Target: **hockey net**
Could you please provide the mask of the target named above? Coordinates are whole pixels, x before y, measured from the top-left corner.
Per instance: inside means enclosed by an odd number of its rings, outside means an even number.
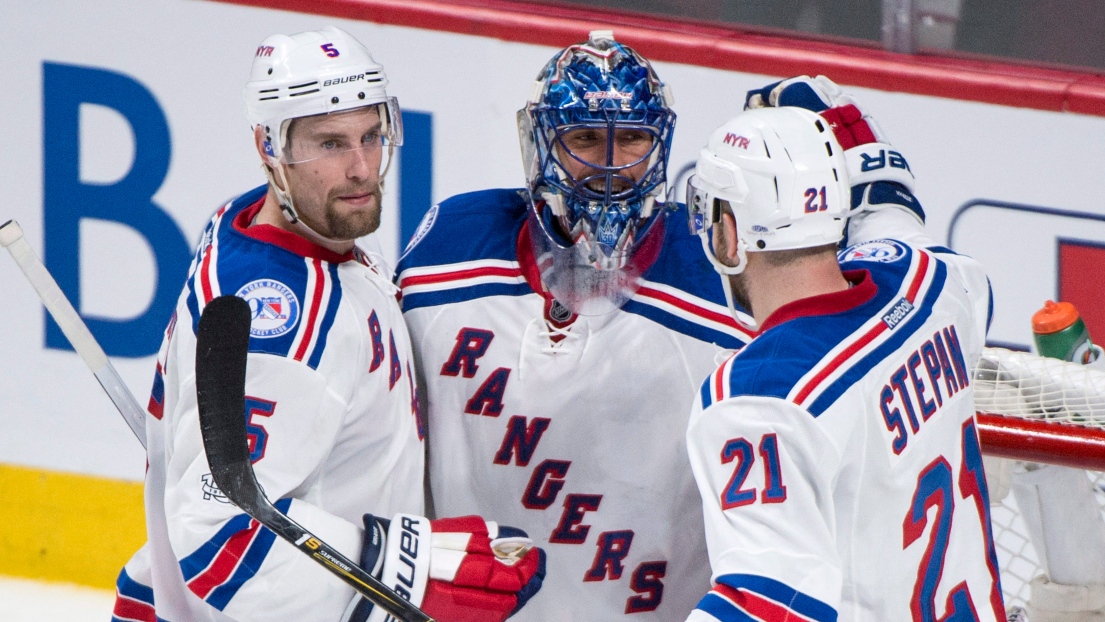
[[[975,402],[980,441],[985,455],[1015,460],[1012,470],[1032,469],[1037,463],[1056,464],[1084,471],[1092,489],[1101,517],[1105,522],[1105,371],[1067,362],[999,348],[986,348],[975,373]],[[1028,534],[1023,514],[1017,507],[1015,495],[1007,494],[1001,499],[994,498],[991,513],[1006,607],[1023,606],[1028,601],[1030,580],[1046,571]]]

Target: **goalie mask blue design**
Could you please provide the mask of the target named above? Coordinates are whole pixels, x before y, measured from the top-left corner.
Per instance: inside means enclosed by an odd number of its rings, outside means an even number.
[[[667,163],[676,116],[670,109],[670,96],[647,60],[625,45],[615,41],[609,32],[595,31],[587,43],[570,46],[551,59],[538,75],[538,89],[526,108],[518,113],[530,194],[539,210],[544,230],[562,248],[583,242],[596,247],[590,250],[600,268],[620,268],[657,218],[656,199],[664,190]],[[578,130],[593,130],[594,140],[604,141],[604,146],[580,153],[565,142],[565,135]],[[626,146],[626,131],[637,141],[631,148]]]
[[[517,114],[531,210],[530,226],[535,253],[543,259],[542,280],[555,297],[575,313],[594,316],[622,306],[635,292],[637,278],[648,266],[640,256],[656,257],[654,252],[639,253],[650,239],[662,235],[664,210],[661,201],[666,188],[666,170],[676,116],[670,108],[671,95],[647,61],[628,46],[615,41],[610,31],[594,31],[587,42],[565,48],[547,63],[538,76],[533,97]]]

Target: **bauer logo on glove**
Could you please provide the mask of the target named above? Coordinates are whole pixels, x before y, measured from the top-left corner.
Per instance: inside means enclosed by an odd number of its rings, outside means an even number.
[[[545,572],[545,553],[521,530],[495,524],[476,515],[430,521],[424,517],[400,514],[389,521],[365,514],[365,541],[361,559],[363,567],[378,573],[382,582],[441,622],[503,621],[519,610],[540,588]],[[364,600],[356,599],[348,618],[349,622],[383,622],[389,615]]]

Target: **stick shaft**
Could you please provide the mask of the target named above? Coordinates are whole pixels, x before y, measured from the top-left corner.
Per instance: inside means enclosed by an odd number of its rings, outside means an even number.
[[[433,622],[431,618],[339,552],[275,508],[267,498],[258,482],[251,462],[244,414],[251,313],[245,300],[228,295],[213,299],[205,306],[198,324],[195,363],[196,393],[201,435],[212,477],[223,494],[257,521],[295,546],[356,590],[360,594],[402,622]]]
[[[109,398],[140,442],[145,446],[144,411],[127,387],[86,325],[47,269],[24,238],[22,230],[15,221],[9,221],[0,226],[0,242],[9,252],[46,307],[48,311],[88,367],[93,373]]]

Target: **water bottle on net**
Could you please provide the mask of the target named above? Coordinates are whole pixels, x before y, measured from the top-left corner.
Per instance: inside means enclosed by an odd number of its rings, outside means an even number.
[[[1101,347],[1092,343],[1089,332],[1074,305],[1068,302],[1056,302],[1048,300],[1044,306],[1032,316],[1033,333],[1037,352],[1042,356],[1098,367],[1105,365],[1105,354]]]

